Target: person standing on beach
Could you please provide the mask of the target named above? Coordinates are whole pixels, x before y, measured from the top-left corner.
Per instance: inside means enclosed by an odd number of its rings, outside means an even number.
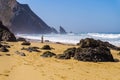
[[[41,43],[43,43],[44,42],[43,35],[41,37]]]

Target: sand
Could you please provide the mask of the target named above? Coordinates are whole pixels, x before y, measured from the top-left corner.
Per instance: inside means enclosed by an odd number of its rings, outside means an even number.
[[[46,50],[41,50],[41,52],[32,52],[30,53],[26,51],[22,51],[21,48],[24,47],[29,47],[27,46],[23,46],[22,47],[21,42],[7,42],[9,46],[10,45],[11,45],[10,52],[6,53],[0,52],[0,60],[0,80],[120,80],[120,62],[100,62],[96,63],[92,62],[86,62],[78,61],[73,59],[67,60],[61,60],[53,58],[44,58],[39,56]],[[66,45],[51,43],[46,43],[32,42],[31,46],[33,47],[34,46],[41,47],[46,44],[48,44],[52,47],[56,49],[51,51],[57,54],[63,53],[63,51],[70,47],[75,47],[77,46]],[[114,58],[120,59],[120,55],[116,55],[118,54],[118,51],[115,51],[111,50],[112,54],[113,54]],[[24,53],[28,56],[23,57],[16,54],[15,55],[15,51],[25,52]],[[11,54],[11,56],[6,56],[6,54]]]

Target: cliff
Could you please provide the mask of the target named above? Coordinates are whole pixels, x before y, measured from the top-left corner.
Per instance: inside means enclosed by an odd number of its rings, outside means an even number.
[[[16,39],[13,33],[11,33],[7,27],[3,25],[1,21],[0,22],[0,41],[16,41]]]
[[[32,33],[36,34],[37,33],[41,34],[52,33],[57,33],[53,31],[56,31],[52,29],[54,28],[49,27],[44,21],[33,12],[27,4],[21,4],[19,3],[15,0],[0,0],[0,18],[4,25],[8,26],[9,29],[14,33],[23,33],[27,34]]]

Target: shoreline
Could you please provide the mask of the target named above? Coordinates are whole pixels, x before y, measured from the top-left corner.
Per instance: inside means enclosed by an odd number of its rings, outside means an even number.
[[[59,44],[66,45],[77,46],[76,44],[70,43],[58,42],[56,42],[48,40],[44,40],[44,43],[50,43]],[[23,38],[27,41],[32,42],[41,43],[41,40],[33,39],[21,37],[20,36],[16,36],[16,38]]]

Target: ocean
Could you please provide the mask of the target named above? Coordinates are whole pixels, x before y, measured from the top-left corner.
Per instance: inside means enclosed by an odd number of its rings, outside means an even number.
[[[44,38],[44,40],[48,40],[54,42],[58,42],[67,43],[74,44],[78,43],[81,39],[90,38],[99,39],[100,40],[109,42],[114,45],[119,46],[120,46],[120,34],[116,33],[112,34],[114,33],[83,33],[77,34],[73,33],[70,33],[66,34],[62,34],[64,35],[60,34],[43,34]],[[39,34],[17,34],[16,36],[25,38],[32,39],[41,40],[41,36],[43,35]]]

